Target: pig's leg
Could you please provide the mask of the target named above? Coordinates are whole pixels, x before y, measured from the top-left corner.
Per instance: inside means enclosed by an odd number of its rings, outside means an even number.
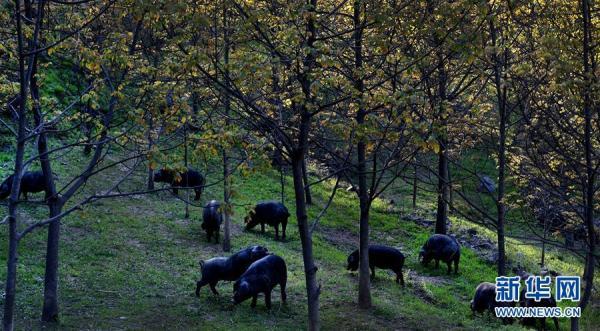
[[[397,284],[399,281],[400,283],[404,288],[405,285],[403,277],[403,274],[401,268],[400,270],[396,271],[396,280]]]
[[[454,271],[456,275],[458,272],[459,258],[455,258],[454,263]]]
[[[275,240],[279,240],[279,226],[278,224],[274,226],[275,230]]]
[[[270,290],[265,292],[265,303],[267,308],[270,309],[271,307],[271,292]]]
[[[172,190],[175,195],[178,195],[178,188],[174,187],[173,186]]]
[[[217,245],[219,242],[219,229],[217,229],[215,234],[216,240]]]
[[[283,222],[282,225],[282,240],[285,240],[286,236],[286,230],[287,222]]]
[[[214,295],[219,295],[219,294],[216,288],[217,282],[212,282],[211,284],[210,282],[210,287]]]
[[[375,268],[373,265],[371,268],[370,266],[371,272],[371,279],[375,279]]]
[[[193,200],[198,201],[199,201],[201,197],[201,191],[198,189],[196,189],[195,192],[195,199]]]
[[[436,259],[435,262],[435,267],[436,269],[439,268],[439,259]]]
[[[286,286],[285,282],[283,282],[280,284],[281,292],[281,298],[282,302],[285,302],[287,298],[286,291]]]
[[[265,231],[265,224],[263,223],[261,223],[261,231],[264,235]]]
[[[199,296],[199,294],[201,287],[205,286],[208,283],[203,279],[201,279],[201,280],[197,282],[196,290],[195,293],[198,298]]]
[[[255,294],[252,299],[251,307],[254,308],[256,307],[257,299],[257,294]]]

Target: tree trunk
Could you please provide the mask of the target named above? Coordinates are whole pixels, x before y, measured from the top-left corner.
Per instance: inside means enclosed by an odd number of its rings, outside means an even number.
[[[590,300],[592,294],[595,262],[596,238],[593,219],[594,213],[595,168],[593,162],[592,127],[592,99],[592,85],[591,76],[595,74],[590,62],[592,55],[590,54],[593,50],[591,46],[593,44],[591,23],[592,24],[590,4],[589,0],[582,0],[583,32],[583,59],[584,71],[583,75],[586,80],[586,84],[583,93],[584,137],[584,148],[586,175],[583,191],[583,198],[585,211],[583,220],[587,231],[587,250],[583,278],[584,289],[579,305],[582,311],[586,308]],[[571,330],[578,330],[579,322],[577,318],[571,318]]]
[[[359,292],[358,303],[360,308],[367,309],[372,306],[370,287],[369,250],[369,210],[370,208],[368,198],[360,197],[360,219],[359,242],[359,255],[360,259],[359,268]],[[362,195],[361,191],[358,195]]]
[[[437,209],[436,216],[435,233],[440,234],[447,234],[447,228],[448,207],[449,197],[449,182],[448,147],[448,136],[447,127],[448,123],[446,118],[447,112],[446,108],[447,96],[447,82],[448,78],[445,66],[446,59],[442,53],[437,55],[437,70],[438,74],[437,87],[437,96],[438,110],[437,119],[440,129],[439,136],[437,140],[439,145],[438,157],[437,190]],[[436,48],[441,46],[444,42],[438,34],[433,34],[433,44]],[[433,1],[427,1],[427,12],[435,19],[433,12]]]
[[[62,203],[61,198],[57,195],[51,164],[48,153],[47,137],[40,107],[40,99],[39,88],[37,82],[37,76],[38,62],[36,57],[32,62],[30,85],[31,94],[34,104],[32,108],[35,126],[40,128],[37,144],[38,153],[40,156],[40,162],[45,181],[47,202],[49,210],[49,218],[57,217],[62,211]],[[58,269],[59,253],[60,231],[60,219],[50,223],[48,228],[46,258],[44,285],[44,297],[41,321],[48,322],[53,322],[58,320],[59,311],[58,298]]]
[[[320,288],[317,284],[317,280],[316,276],[317,268],[314,263],[312,244],[312,237],[309,231],[306,209],[304,186],[302,171],[302,167],[304,152],[302,149],[294,153],[292,165],[296,208],[296,215],[298,223],[298,229],[302,245],[302,249],[306,284],[308,307],[308,316],[309,330],[320,330],[319,305],[319,298]]]
[[[223,165],[224,187],[224,202],[222,208],[223,208],[222,212],[224,224],[223,250],[223,251],[228,252],[231,250],[230,233],[230,215],[231,207],[230,209],[231,185],[230,187],[231,182],[229,166],[229,159],[226,151],[224,148],[223,153]]]
[[[303,179],[305,187],[305,198],[307,206],[312,204],[312,197],[311,190],[309,184],[308,172],[307,171],[306,159],[305,158],[302,164],[303,178]]]
[[[83,150],[83,154],[86,156],[90,156],[92,149],[91,141],[92,141],[91,135],[92,137],[92,125],[86,121],[83,121],[82,126],[82,130],[84,134],[85,138],[85,142],[86,142]],[[88,103],[84,106],[85,108],[84,112],[90,115],[92,114],[92,110],[90,108]]]
[[[5,290],[3,325],[3,330],[12,331],[14,328],[14,313],[16,293],[17,262],[18,258],[17,251],[18,246],[16,216],[16,199],[14,202],[10,202],[9,211],[8,221],[9,233],[7,264],[7,270]]]
[[[437,190],[438,194],[437,201],[437,208],[435,229],[435,233],[440,234],[447,234],[447,219],[449,195],[448,180],[448,163],[446,147],[447,141],[445,137],[443,137],[439,139],[440,149],[438,153],[438,186]]]
[[[153,120],[151,112],[147,121],[148,125],[148,131],[147,135],[148,145],[148,151],[150,152],[154,144],[152,135],[153,125]],[[148,164],[147,173],[147,189],[150,190],[154,190],[154,182],[153,178],[154,172],[150,164]]]
[[[303,69],[299,76],[299,80],[305,100],[297,110],[300,115],[300,121],[298,127],[297,141],[294,148],[290,150],[292,157],[292,168],[298,230],[302,246],[304,270],[306,281],[308,312],[308,327],[310,331],[320,330],[319,303],[320,288],[317,284],[316,272],[317,268],[314,262],[312,242],[312,237],[308,225],[305,195],[305,188],[302,169],[307,150],[311,121],[309,105],[315,102],[311,89],[312,81],[311,73],[316,63],[316,57],[314,45],[317,37],[316,18],[317,0],[310,0],[310,5],[307,10],[306,27],[307,35],[306,44],[301,45],[308,51],[303,63]]]
[[[229,158],[225,147],[222,152],[223,159],[224,193],[224,204],[223,208],[224,228],[223,251],[228,252],[231,250],[230,230],[230,214],[232,209],[230,205],[231,191],[231,181],[229,163]],[[229,58],[230,46],[228,22],[227,2],[224,2],[223,13],[223,23],[224,69],[225,83],[228,89],[229,87]],[[225,122],[225,126],[228,130],[230,122],[229,120],[231,103],[227,91],[223,91],[224,102]]]
[[[448,164],[447,180],[448,178],[447,185],[448,190],[449,194],[449,197],[447,201],[447,205],[449,206],[453,206],[454,204],[453,205],[454,200],[453,199],[454,197],[452,185],[452,173],[450,170],[449,166]],[[449,208],[448,213],[452,214],[452,209]]]
[[[14,313],[16,293],[17,264],[18,258],[18,243],[17,220],[16,216],[17,212],[20,184],[23,172],[23,161],[25,150],[25,136],[27,87],[25,75],[25,62],[23,52],[23,39],[20,10],[21,4],[19,0],[15,0],[15,15],[18,45],[19,78],[20,86],[19,114],[14,174],[8,206],[8,234],[9,238],[8,243],[7,270],[5,289],[3,328],[6,331],[12,331],[14,328]]]
[[[184,164],[187,172],[188,166],[188,145],[187,124],[184,124]],[[190,190],[186,189],[185,213],[184,217],[187,219],[189,218],[189,208],[190,194]],[[184,184],[186,188],[189,188],[189,176],[186,176],[186,181]]]
[[[506,276],[505,232],[505,216],[506,212],[505,203],[505,189],[506,149],[506,131],[507,121],[506,88],[502,83],[502,68],[503,64],[498,56],[497,49],[497,31],[492,18],[490,17],[489,21],[491,41],[494,48],[494,52],[492,56],[495,88],[496,88],[498,115],[499,119],[499,133],[497,150],[498,156],[498,178],[497,215],[496,225],[497,229],[498,255],[497,268],[498,276]]]
[[[280,170],[279,168],[280,176],[280,185],[281,203],[284,204],[285,204],[285,175],[283,163],[280,163]]]
[[[418,174],[417,161],[416,156],[415,156],[413,168],[413,174],[414,174],[412,186],[412,206],[413,210],[416,210],[417,204],[416,205],[417,197],[417,191],[418,187],[417,186]]]
[[[47,241],[46,258],[44,285],[44,296],[42,312],[42,321],[47,322],[54,322],[58,321],[59,312],[58,295],[58,279],[60,228],[60,220],[56,220],[49,224]],[[60,204],[53,203],[49,205],[50,211],[50,217],[58,216],[61,212]]]
[[[367,183],[366,160],[366,137],[360,137],[357,144],[358,172],[358,185],[360,205],[359,236],[359,288],[358,303],[360,308],[367,309],[371,306],[369,256],[369,214],[370,204]],[[358,73],[354,80],[354,87],[359,92],[359,96],[354,100],[358,107],[356,118],[357,123],[359,127],[365,124],[366,113],[362,98],[364,91],[364,82],[360,73],[363,64],[362,45],[363,27],[361,21],[361,15],[363,5],[361,0],[355,0],[353,7],[353,17],[354,31],[353,35],[355,68]]]

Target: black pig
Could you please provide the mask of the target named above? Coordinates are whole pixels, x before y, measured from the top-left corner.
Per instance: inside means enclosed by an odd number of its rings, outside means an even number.
[[[207,241],[210,242],[211,237],[214,232],[216,243],[219,243],[219,236],[220,226],[222,222],[222,215],[219,209],[220,205],[218,201],[212,200],[206,204],[203,210],[203,221],[200,227],[205,230],[207,234]]]
[[[440,260],[446,263],[448,267],[447,271],[448,275],[451,271],[452,262],[454,262],[455,275],[458,271],[458,267],[460,258],[460,246],[456,240],[448,235],[438,234],[434,234],[429,238],[420,251],[419,258],[425,267],[431,260],[435,260],[435,267],[438,268]]]
[[[202,269],[202,276],[196,285],[196,296],[199,296],[199,292],[202,286],[209,284],[212,291],[215,295],[218,295],[216,288],[217,283],[222,280],[229,281],[233,281],[239,278],[253,262],[267,256],[268,251],[265,247],[259,246],[252,246],[238,252],[227,258],[225,257],[218,257],[205,261],[200,261],[200,265]]]
[[[27,193],[35,193],[43,191],[46,191],[46,185],[44,173],[40,171],[35,171],[33,172],[25,172],[22,177],[19,196],[23,195],[25,200],[27,200]],[[10,194],[13,182],[14,175],[10,175],[6,180],[4,180],[0,186],[0,199],[6,199]],[[47,198],[47,191],[46,196]]]
[[[554,297],[552,296],[549,298],[542,298],[538,303],[532,298],[525,298],[526,289],[522,289],[520,293],[519,304],[522,307],[557,307],[557,303]],[[537,320],[540,319],[542,324],[542,329],[545,330],[546,328],[546,318],[538,318],[526,317],[521,319],[521,323],[526,326],[532,326],[536,327]],[[554,317],[553,319],[556,330],[559,330],[559,323],[558,318]]]
[[[195,192],[195,196],[194,200],[200,200],[201,195],[205,184],[205,179],[203,175],[196,171],[188,167],[188,170],[179,174],[179,176],[176,176],[177,172],[173,170],[163,169],[160,170],[155,173],[153,178],[154,182],[161,182],[170,184],[172,188],[173,193],[177,196],[179,187],[192,187]]]
[[[261,230],[263,234],[265,231],[265,223],[275,227],[275,240],[279,240],[279,225],[281,222],[282,230],[282,239],[286,239],[286,229],[288,218],[290,215],[286,207],[281,203],[276,201],[260,202],[249,213],[245,218],[246,230],[251,229],[261,223]]]
[[[404,286],[404,282],[402,270],[405,258],[403,254],[398,250],[391,247],[380,245],[369,245],[369,266],[371,270],[371,277],[375,278],[375,267],[382,269],[390,269],[396,273],[396,283],[400,282],[402,286]],[[348,256],[347,263],[348,261],[347,270],[356,271],[359,266],[359,250],[356,250]]]
[[[250,265],[249,269],[234,283],[234,294],[233,299],[235,304],[239,304],[252,296],[252,302],[251,307],[255,308],[257,299],[259,293],[265,293],[265,303],[267,308],[271,308],[271,292],[275,286],[280,285],[281,291],[281,298],[282,302],[286,302],[286,295],[285,291],[287,279],[287,270],[285,262],[281,257],[274,255],[268,255]]]
[[[495,315],[495,307],[514,307],[515,303],[513,302],[500,302],[496,301],[496,285],[488,282],[482,282],[476,288],[473,300],[471,300],[470,306],[473,313],[479,313],[481,314],[487,311]],[[512,318],[502,318],[503,324],[512,323]]]

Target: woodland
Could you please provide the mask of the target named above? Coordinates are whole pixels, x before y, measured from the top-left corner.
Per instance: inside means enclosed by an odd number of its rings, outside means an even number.
[[[544,327],[504,322],[490,314],[475,315],[469,306],[477,285],[499,277],[524,274],[581,276],[581,297],[578,302],[560,301],[558,307],[581,307],[582,318],[559,318],[561,329],[600,330],[600,126],[599,9],[594,0],[230,0],[8,0],[0,2],[0,177],[3,181],[0,222],[0,304],[4,330],[39,329],[232,329],[517,330]],[[205,261],[260,244],[287,264],[287,301],[274,289],[273,306],[232,303],[232,281],[219,282],[217,296],[207,288],[193,295]],[[432,234],[446,235],[460,245],[460,264],[454,274],[420,262],[420,250]],[[260,201],[278,201],[290,211],[287,228],[276,241],[274,227],[248,229],[244,220]],[[379,269],[371,278],[369,245],[386,245],[403,252],[402,286],[390,271]],[[212,199],[219,201],[220,243],[206,237],[203,215]],[[36,171],[44,188],[27,194],[27,177]],[[348,255],[358,249],[358,271],[346,270]],[[198,186],[185,183],[192,169],[203,179]],[[164,183],[156,179],[160,170],[175,176]]]

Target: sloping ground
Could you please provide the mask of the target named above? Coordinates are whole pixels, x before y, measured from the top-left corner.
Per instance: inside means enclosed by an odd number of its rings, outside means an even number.
[[[279,198],[277,175],[252,175],[244,180],[236,179],[237,203],[234,225],[233,251],[252,244],[260,244],[284,258],[288,265],[288,303],[281,306],[277,288],[274,292],[273,309],[267,311],[261,298],[256,309],[251,309],[249,301],[235,307],[231,302],[232,282],[221,282],[218,287],[221,296],[214,296],[204,287],[198,300],[193,294],[199,273],[198,260],[224,254],[218,245],[207,242],[200,228],[200,208],[191,208],[191,220],[183,220],[183,205],[165,192],[149,196],[102,201],[68,217],[62,229],[61,260],[61,329],[205,329],[209,330],[256,329],[298,330],[306,327],[305,287],[300,244],[295,219],[291,216],[286,243],[274,242],[272,228],[264,235],[255,231],[245,232],[241,227],[246,205],[262,199]],[[345,271],[346,256],[357,244],[357,201],[348,193],[341,191],[315,232],[315,254],[319,268],[318,277],[321,287],[321,317],[324,329],[388,330],[412,329],[423,330],[446,329],[519,329],[519,325],[503,326],[493,318],[471,318],[469,303],[475,286],[482,281],[493,281],[496,268],[485,263],[470,249],[463,250],[459,275],[445,275],[445,269],[424,268],[417,263],[417,251],[430,233],[429,229],[386,212],[381,204],[376,204],[372,217],[372,241],[399,247],[407,257],[405,272],[406,288],[399,287],[390,273],[380,270],[372,286],[374,308],[362,312],[356,306],[357,274]],[[20,247],[17,323],[19,329],[37,328],[43,288],[44,229],[24,239]],[[203,193],[203,202],[222,195],[215,185]],[[324,187],[316,187],[314,193],[318,206],[325,201],[327,192]],[[26,204],[26,213],[40,217],[44,214],[44,208]],[[287,203],[293,216],[291,187],[288,180]],[[0,247],[0,263],[6,264],[6,244]],[[89,184],[91,189],[100,182],[117,178],[117,173]],[[590,330],[594,322],[589,312],[583,324]],[[314,205],[309,212],[314,217],[320,209]],[[0,238],[6,238],[6,227],[0,227]],[[0,280],[4,279],[5,268],[0,268]],[[128,185],[142,187],[141,180]]]

